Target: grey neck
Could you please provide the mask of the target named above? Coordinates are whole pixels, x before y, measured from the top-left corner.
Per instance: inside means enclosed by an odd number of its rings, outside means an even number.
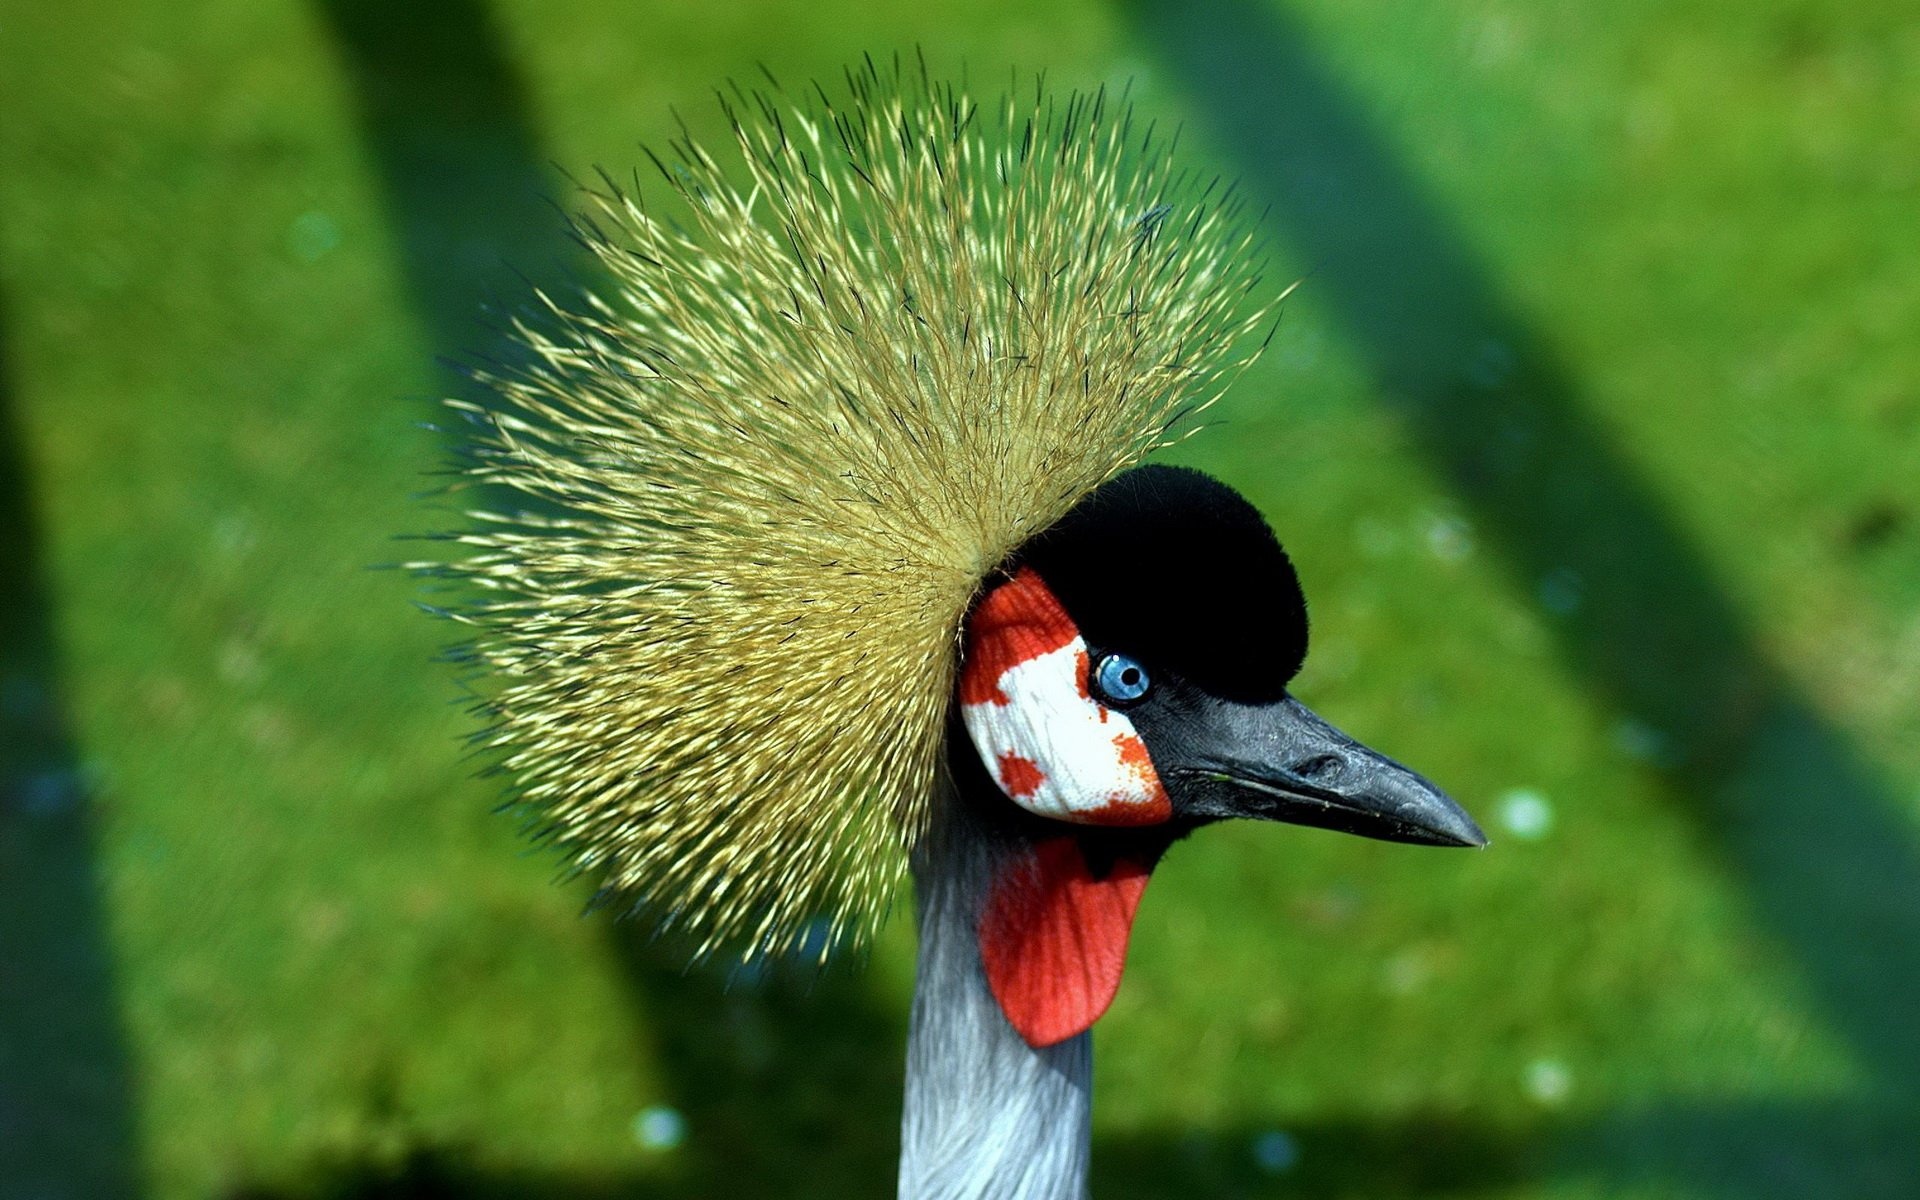
[[[1079,1200],[1087,1195],[1092,1069],[1091,1035],[1087,1032],[1043,1050],[1030,1047],[1006,1020],[990,990],[981,962],[976,929],[997,864],[1018,849],[1011,831],[992,827],[967,800],[948,792],[937,799],[935,825],[915,858],[919,943],[908,1049],[899,1196],[904,1200]]]

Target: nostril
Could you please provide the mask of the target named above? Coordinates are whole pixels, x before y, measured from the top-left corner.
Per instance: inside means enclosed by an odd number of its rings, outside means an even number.
[[[1297,764],[1293,769],[1295,775],[1302,778],[1313,779],[1337,773],[1340,767],[1340,761],[1336,755],[1322,754],[1305,760]]]

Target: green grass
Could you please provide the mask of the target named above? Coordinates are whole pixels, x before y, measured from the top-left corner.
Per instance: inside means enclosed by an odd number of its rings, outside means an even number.
[[[675,125],[716,133],[710,86],[764,62],[786,80],[831,73],[863,50],[915,46],[992,81],[1017,63],[1072,86],[1133,77],[1142,107],[1188,126],[1187,147],[1273,203],[1277,282],[1307,274],[1271,352],[1182,453],[1253,495],[1296,556],[1314,604],[1315,647],[1297,691],[1326,715],[1442,781],[1489,825],[1491,852],[1444,855],[1271,827],[1216,829],[1175,851],[1142,908],[1127,985],[1101,1030],[1096,1189],[1102,1196],[1911,1197],[1920,1185],[1920,599],[1920,159],[1920,29],[1895,2],[1341,5],[821,4],[426,4],[411,31],[370,6],[192,3],[0,7],[0,1192],[0,1196],[881,1195],[890,1190],[911,940],[897,922],[872,957],[813,987],[780,978],[730,989],[591,917],[467,772],[451,678],[428,660],[449,633],[412,612],[391,536],[445,519],[411,497],[439,456],[431,399],[453,386],[433,357],[487,343],[477,310],[567,254],[537,190],[564,190],[545,163],[624,170]],[[1536,841],[1506,832],[1502,807],[1519,788],[1545,797],[1554,821]],[[664,1103],[688,1119],[678,1150],[638,1146],[634,1115]],[[1252,1148],[1276,1130],[1295,1140],[1298,1163],[1270,1174]]]

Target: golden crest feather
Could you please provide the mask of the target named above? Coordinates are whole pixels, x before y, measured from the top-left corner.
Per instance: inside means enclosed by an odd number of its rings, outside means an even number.
[[[515,326],[525,362],[481,373],[486,403],[455,402],[479,428],[464,475],[495,501],[470,516],[461,557],[432,566],[462,581],[489,724],[482,737],[544,828],[615,897],[710,949],[786,952],[823,927],[834,944],[872,928],[894,894],[936,792],[964,615],[984,580],[1019,544],[1166,439],[1176,419],[1205,406],[1250,355],[1233,349],[1265,320],[1250,230],[1229,190],[1178,175],[1161,140],[1102,92],[1050,98],[1041,84],[983,107],[958,86],[871,65],[848,74],[842,96],[734,92],[724,101],[740,154],[731,168],[688,139],[661,171],[684,203],[671,223],[619,188],[591,193],[576,230],[605,275],[590,297]]]

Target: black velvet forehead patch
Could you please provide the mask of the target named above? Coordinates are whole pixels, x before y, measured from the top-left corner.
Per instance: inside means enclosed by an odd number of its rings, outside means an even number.
[[[1093,492],[1057,524],[1029,541],[1016,555],[1017,562],[1032,566],[1054,591],[1091,646],[1136,657],[1151,670],[1169,670],[1220,698],[1246,703],[1278,700],[1305,658],[1308,630],[1305,600],[1292,564],[1256,509],[1231,488],[1193,469],[1154,465],[1129,470]]]

